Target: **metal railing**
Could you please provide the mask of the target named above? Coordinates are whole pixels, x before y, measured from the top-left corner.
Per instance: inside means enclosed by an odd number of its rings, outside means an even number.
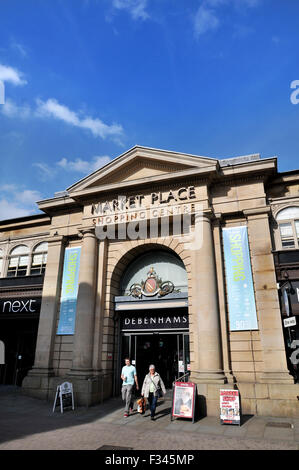
[[[190,377],[190,373],[188,370],[188,372],[181,376],[177,378],[175,376],[175,379],[173,383],[174,386],[175,382],[182,381],[186,382],[186,380],[187,382],[186,377]],[[185,380],[182,380],[183,379]]]

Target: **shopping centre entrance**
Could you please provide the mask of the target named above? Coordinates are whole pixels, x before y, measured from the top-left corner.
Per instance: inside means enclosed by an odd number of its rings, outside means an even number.
[[[167,388],[171,388],[174,380],[190,371],[188,296],[188,289],[187,274],[183,263],[177,255],[171,251],[153,250],[145,253],[133,260],[124,273],[121,282],[121,296],[115,297],[115,312],[119,320],[119,351],[116,383],[117,391],[121,385],[119,377],[125,358],[129,357],[136,368],[139,383],[141,387],[145,376],[149,371],[149,365],[154,364],[157,371],[161,376]]]
[[[187,373],[190,367],[189,338],[189,333],[172,332],[170,333],[150,332],[152,333],[124,333],[122,339],[122,356],[123,360],[127,356],[131,358],[132,365],[135,365],[140,386],[142,385],[145,376],[149,371],[149,365],[154,364],[158,373],[160,374],[165,384],[166,388],[171,388],[173,380]]]

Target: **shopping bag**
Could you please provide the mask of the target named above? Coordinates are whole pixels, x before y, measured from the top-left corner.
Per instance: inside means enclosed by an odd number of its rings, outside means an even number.
[[[146,399],[143,397],[141,397],[141,398],[137,400],[137,412],[143,414],[145,413],[146,407]]]

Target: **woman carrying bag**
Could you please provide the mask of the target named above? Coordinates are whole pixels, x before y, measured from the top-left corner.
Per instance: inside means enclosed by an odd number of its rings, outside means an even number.
[[[155,370],[155,366],[150,364],[149,369],[149,373],[145,377],[142,388],[141,395],[148,399],[150,406],[151,416],[151,420],[154,420],[155,412],[158,398],[166,394],[166,390],[162,379],[159,374]]]

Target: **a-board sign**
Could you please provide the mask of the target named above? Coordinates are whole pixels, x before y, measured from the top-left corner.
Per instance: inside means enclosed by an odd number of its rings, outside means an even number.
[[[72,383],[68,382],[65,382],[60,385],[57,386],[57,388],[54,402],[53,411],[54,412],[56,407],[60,407],[61,413],[63,413],[63,410],[71,407],[74,411],[74,401],[73,388]]]
[[[196,391],[196,385],[191,382],[175,382],[173,392],[172,413],[172,417],[190,418],[194,422],[195,403]]]
[[[283,320],[284,326],[285,327],[295,326],[296,324],[296,317],[294,316],[292,317],[290,317]]]
[[[221,424],[233,424],[240,425],[240,409],[239,390],[232,390],[220,389],[220,416]]]

